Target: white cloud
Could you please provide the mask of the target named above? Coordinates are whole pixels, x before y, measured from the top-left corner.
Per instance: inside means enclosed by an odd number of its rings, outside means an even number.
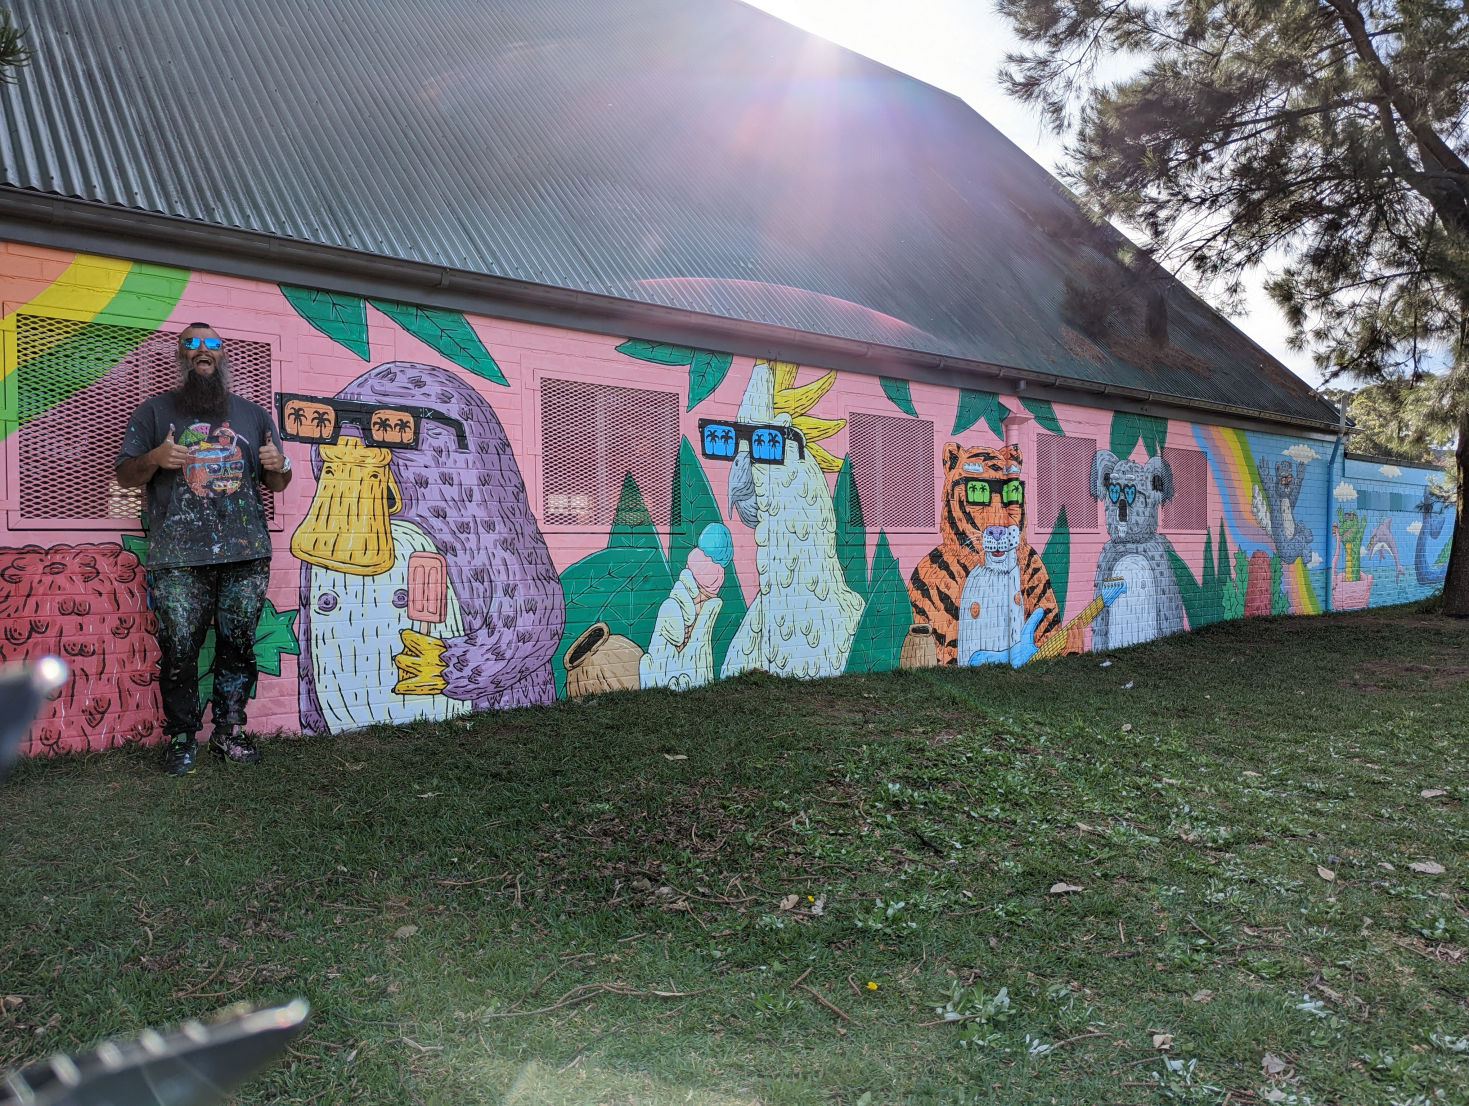
[[[1310,446],[1302,443],[1291,446],[1283,451],[1285,456],[1297,462],[1307,462],[1321,458],[1321,454]]]
[[[1345,503],[1348,501],[1355,501],[1358,493],[1354,486],[1345,481],[1341,481],[1336,487],[1333,492],[1333,497]]]
[[[1383,476],[1390,478],[1396,478],[1402,476],[1402,470],[1395,466],[1391,465],[1381,465],[1378,470]]]
[[[1319,552],[1313,550],[1307,562],[1307,567],[1311,569],[1317,568],[1325,562]]]
[[[1422,523],[1421,520],[1408,524],[1405,528],[1407,532],[1416,536],[1422,530]]]

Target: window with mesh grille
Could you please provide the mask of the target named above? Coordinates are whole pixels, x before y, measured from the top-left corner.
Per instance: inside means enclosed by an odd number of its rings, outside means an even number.
[[[543,523],[551,525],[606,527],[616,523],[632,525],[647,521],[664,530],[670,525],[671,498],[680,443],[679,394],[544,378],[541,383],[541,426],[543,473]],[[643,519],[624,502],[620,518],[619,507],[627,477],[632,476],[649,518]]]
[[[862,518],[867,528],[931,530],[935,524],[935,452],[934,423],[926,421],[852,412],[848,424],[848,452]]]
[[[1160,509],[1159,529],[1170,532],[1207,530],[1208,465],[1206,455],[1200,451],[1164,447],[1162,454],[1173,475],[1174,497]]]
[[[117,485],[112,471],[129,416],[142,400],[170,389],[177,383],[177,333],[21,314],[16,317],[17,343],[16,383],[20,425],[17,435],[19,509],[24,522],[80,521],[129,525],[138,519],[144,507],[144,488],[126,489]],[[271,410],[271,347],[266,343],[226,339],[224,347],[229,356],[232,392]],[[267,517],[274,520],[273,496],[263,491]]]
[[[1055,528],[1060,511],[1064,506],[1069,532],[1094,532],[1098,530],[1097,504],[1090,491],[1091,466],[1097,447],[1096,439],[1037,432],[1034,462],[1026,464],[1029,499],[1034,506],[1028,516],[1033,527],[1043,531]]]

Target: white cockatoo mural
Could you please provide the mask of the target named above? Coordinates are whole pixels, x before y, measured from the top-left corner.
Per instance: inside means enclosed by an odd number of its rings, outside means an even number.
[[[839,431],[846,420],[818,418],[807,413],[836,379],[831,372],[804,386],[795,386],[798,365],[784,362],[757,362],[736,416],[741,440],[730,471],[730,513],[754,529],[758,588],[727,652],[721,672],[723,679],[751,669],[800,678],[842,674],[865,602],[847,583],[836,547],[836,518],[826,473],[838,471],[840,462],[815,443]],[[779,450],[766,447],[774,435],[780,437]]]

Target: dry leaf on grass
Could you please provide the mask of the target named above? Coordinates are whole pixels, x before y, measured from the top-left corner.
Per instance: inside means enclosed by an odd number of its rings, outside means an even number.
[[[394,934],[395,939],[405,939],[414,935],[419,931],[419,926],[410,924],[400,927]]]
[[[1421,862],[1413,862],[1409,864],[1409,868],[1418,873],[1434,875],[1442,874],[1446,871],[1442,865],[1435,861],[1425,861]]]
[[[1079,892],[1083,890],[1081,886],[1063,882],[1056,882],[1049,889],[1049,894],[1062,894],[1074,892]]]
[[[1428,788],[1420,791],[1420,797],[1425,798],[1433,798],[1440,797],[1446,794],[1445,790],[1441,788]]]
[[[799,896],[795,894],[789,894],[781,899],[779,903],[779,909],[784,911],[793,909],[797,904],[799,900]]]
[[[1214,996],[1214,991],[1207,989],[1200,989],[1191,996],[1193,1002],[1204,1004],[1210,1002]]]
[[[1152,1034],[1152,1044],[1155,1049],[1162,1050],[1168,1050],[1172,1048],[1173,1044],[1173,1035],[1166,1033],[1156,1032]]]
[[[1378,867],[1383,870],[1391,872],[1396,870],[1392,864],[1388,862],[1379,862]]]
[[[1318,865],[1316,869],[1318,876],[1322,879],[1329,882],[1335,881],[1337,875],[1334,871],[1323,866]]]
[[[1124,723],[1121,728],[1122,732],[1126,733],[1132,731],[1133,727],[1131,723]]]
[[[665,759],[671,761],[682,761],[688,759],[687,755],[681,754],[663,754]]]
[[[1287,1063],[1271,1053],[1267,1052],[1262,1057],[1261,1066],[1263,1074],[1268,1078],[1281,1074],[1287,1069]]]

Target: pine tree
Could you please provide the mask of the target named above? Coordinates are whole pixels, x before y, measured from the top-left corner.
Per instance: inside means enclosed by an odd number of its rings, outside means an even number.
[[[1184,276],[1228,310],[1241,302],[1244,278],[1261,265],[1276,271],[1266,288],[1286,312],[1297,346],[1311,348],[1326,379],[1426,383],[1457,429],[1458,506],[1462,520],[1469,449],[1469,48],[1469,15],[1462,0],[997,0],[995,9],[1011,21],[1028,51],[1009,56],[1002,80],[1010,94],[1040,109],[1053,130],[1072,139],[1064,179],[1103,215],[1136,229],[1149,256]],[[1469,617],[1469,528],[1456,526],[1443,594],[1446,613]]]

